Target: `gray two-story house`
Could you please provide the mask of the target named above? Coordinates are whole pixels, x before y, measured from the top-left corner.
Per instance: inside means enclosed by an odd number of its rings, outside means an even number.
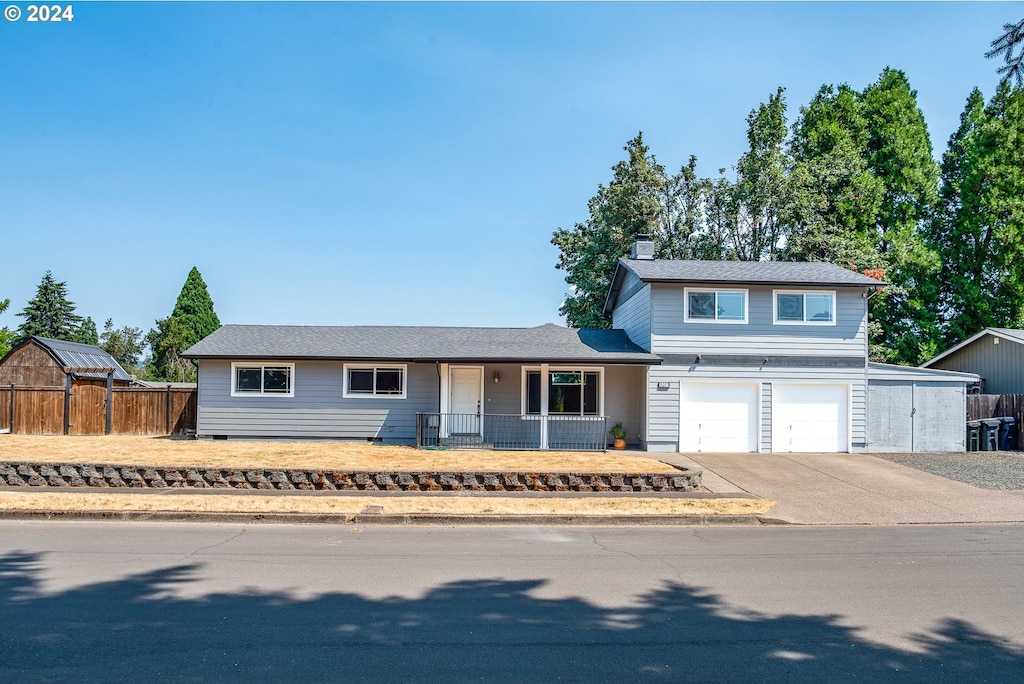
[[[653,451],[704,451],[759,452],[781,451],[854,452],[867,450],[868,298],[883,282],[827,263],[682,261],[653,259],[654,244],[641,238],[631,258],[619,262],[604,307],[615,328],[624,330],[632,342],[663,360],[648,370],[645,447]]]
[[[619,261],[604,304],[612,329],[577,330],[549,324],[531,328],[225,325],[185,353],[199,362],[198,436],[218,438],[312,438],[357,439],[421,445],[477,446],[516,449],[603,449],[610,441],[609,429],[620,423],[630,446],[652,451],[717,452],[861,452],[873,450],[953,450],[962,448],[965,385],[976,376],[868,364],[868,300],[883,282],[827,263],[687,261],[653,259],[653,243],[641,238],[630,258]]]

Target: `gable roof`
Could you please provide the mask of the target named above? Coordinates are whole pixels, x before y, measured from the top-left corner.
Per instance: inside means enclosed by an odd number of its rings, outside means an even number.
[[[631,272],[644,282],[692,283],[710,285],[767,285],[853,287],[880,287],[886,283],[865,275],[825,262],[785,262],[685,260],[657,259],[653,260],[633,259],[619,259],[610,287],[604,309],[606,316],[613,310],[626,273]]]
[[[73,377],[103,379],[107,378],[107,372],[103,369],[114,368],[113,379],[129,382],[133,379],[109,353],[96,346],[73,342],[33,336],[19,347],[32,342],[38,343],[64,368],[84,369],[95,368],[96,372],[81,371],[72,373]]]
[[[191,358],[243,359],[369,360],[439,361],[576,362],[610,362],[640,364],[659,364],[661,359],[632,343],[621,329],[573,329],[551,324],[529,328],[434,327],[396,326],[321,326],[225,325],[186,351],[183,356]]]
[[[999,328],[985,328],[980,332],[958,344],[948,349],[921,365],[922,368],[926,368],[945,358],[985,336],[989,335],[1020,344],[1024,344],[1024,330],[1019,329]]]

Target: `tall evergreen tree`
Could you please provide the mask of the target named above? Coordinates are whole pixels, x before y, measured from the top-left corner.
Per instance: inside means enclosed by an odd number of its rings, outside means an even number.
[[[150,330],[146,337],[152,353],[148,371],[154,379],[177,381],[193,381],[195,377],[195,367],[190,361],[180,358],[182,352],[216,330],[221,326],[205,282],[197,268],[193,267],[189,273],[176,301],[172,314],[167,318],[158,320],[156,329]]]
[[[1024,84],[1024,18],[1016,23],[1008,23],[1003,26],[1004,33],[992,42],[991,49],[985,54],[986,58],[1003,56],[1005,64],[996,71],[1003,76],[1003,84],[1013,80],[1019,88]]]
[[[221,325],[218,317],[214,310],[214,305],[206,284],[197,268],[193,267],[189,273],[176,301],[171,317],[178,319],[187,331],[187,335],[185,340],[186,348],[191,346],[218,329]]]
[[[50,271],[46,271],[35,296],[21,312],[17,315],[25,319],[17,331],[17,344],[32,336],[73,341],[78,331],[83,319],[75,313],[75,306],[67,297],[67,282],[56,282]]]
[[[926,245],[924,238],[928,222],[936,206],[939,171],[935,162],[925,120],[917,104],[916,95],[903,72],[886,68],[877,81],[864,91],[863,98],[867,132],[866,160],[869,168],[885,189],[875,218],[875,243],[889,286],[871,300],[871,317],[874,324],[872,344],[885,360],[913,364],[922,362],[937,352],[938,322],[935,312],[938,293],[936,277],[940,262],[937,254]]]
[[[952,136],[942,166],[941,210],[932,225],[931,237],[942,257],[943,267],[940,274],[945,343],[952,344],[963,340],[986,327],[1024,327],[1024,154],[1020,141],[1024,139],[1024,90],[1012,88],[1004,81],[986,107],[980,92],[976,88],[968,98],[959,128]]]
[[[868,126],[859,95],[845,84],[839,87],[823,86],[809,104],[802,108],[795,124],[791,145],[793,164],[791,179],[792,194],[788,207],[790,231],[785,258],[795,260],[826,261],[857,270],[879,267],[879,258],[874,239],[875,227],[874,221],[882,202],[884,186],[870,170],[864,154],[868,141]]]

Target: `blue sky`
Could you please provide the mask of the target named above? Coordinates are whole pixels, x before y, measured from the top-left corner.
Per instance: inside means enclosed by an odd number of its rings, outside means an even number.
[[[745,146],[745,116],[780,85],[786,87],[790,121],[824,82],[868,86],[887,65],[905,71],[918,95],[938,158],[973,86],[991,95],[999,63],[982,55],[1005,23],[1024,16],[1024,3],[566,3],[75,3],[72,23],[0,22],[0,297],[13,300],[0,324],[13,328],[46,269],[66,283],[80,314],[148,329],[171,310],[189,268],[199,266],[223,323],[358,324],[529,326],[562,321],[556,310],[566,290],[550,234],[587,217],[586,202],[609,178],[626,142],[640,130],[660,162],[675,170],[694,153],[705,176],[733,165]]]

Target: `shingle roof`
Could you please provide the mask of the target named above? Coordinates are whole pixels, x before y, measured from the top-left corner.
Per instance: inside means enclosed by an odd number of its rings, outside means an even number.
[[[315,326],[225,325],[186,351],[185,356],[195,358],[403,360],[410,361],[574,361],[658,364],[661,359],[630,342],[623,330],[601,329],[572,329],[550,324],[530,328],[422,327],[396,326]]]
[[[859,273],[826,262],[783,262],[664,260],[649,260],[621,259],[619,263],[635,273],[644,282],[688,282],[841,286],[882,286],[883,282]]]
[[[659,282],[734,285],[771,285],[849,287],[878,287],[886,283],[862,274],[824,262],[762,262],[740,261],[619,259],[605,301],[603,312],[606,316],[611,314],[616,305],[627,271],[633,272],[642,282]]]
[[[31,339],[46,347],[62,366],[74,368],[114,368],[113,379],[131,382],[131,377],[110,354],[96,346],[35,336]],[[106,372],[76,372],[75,377],[106,379]]]

